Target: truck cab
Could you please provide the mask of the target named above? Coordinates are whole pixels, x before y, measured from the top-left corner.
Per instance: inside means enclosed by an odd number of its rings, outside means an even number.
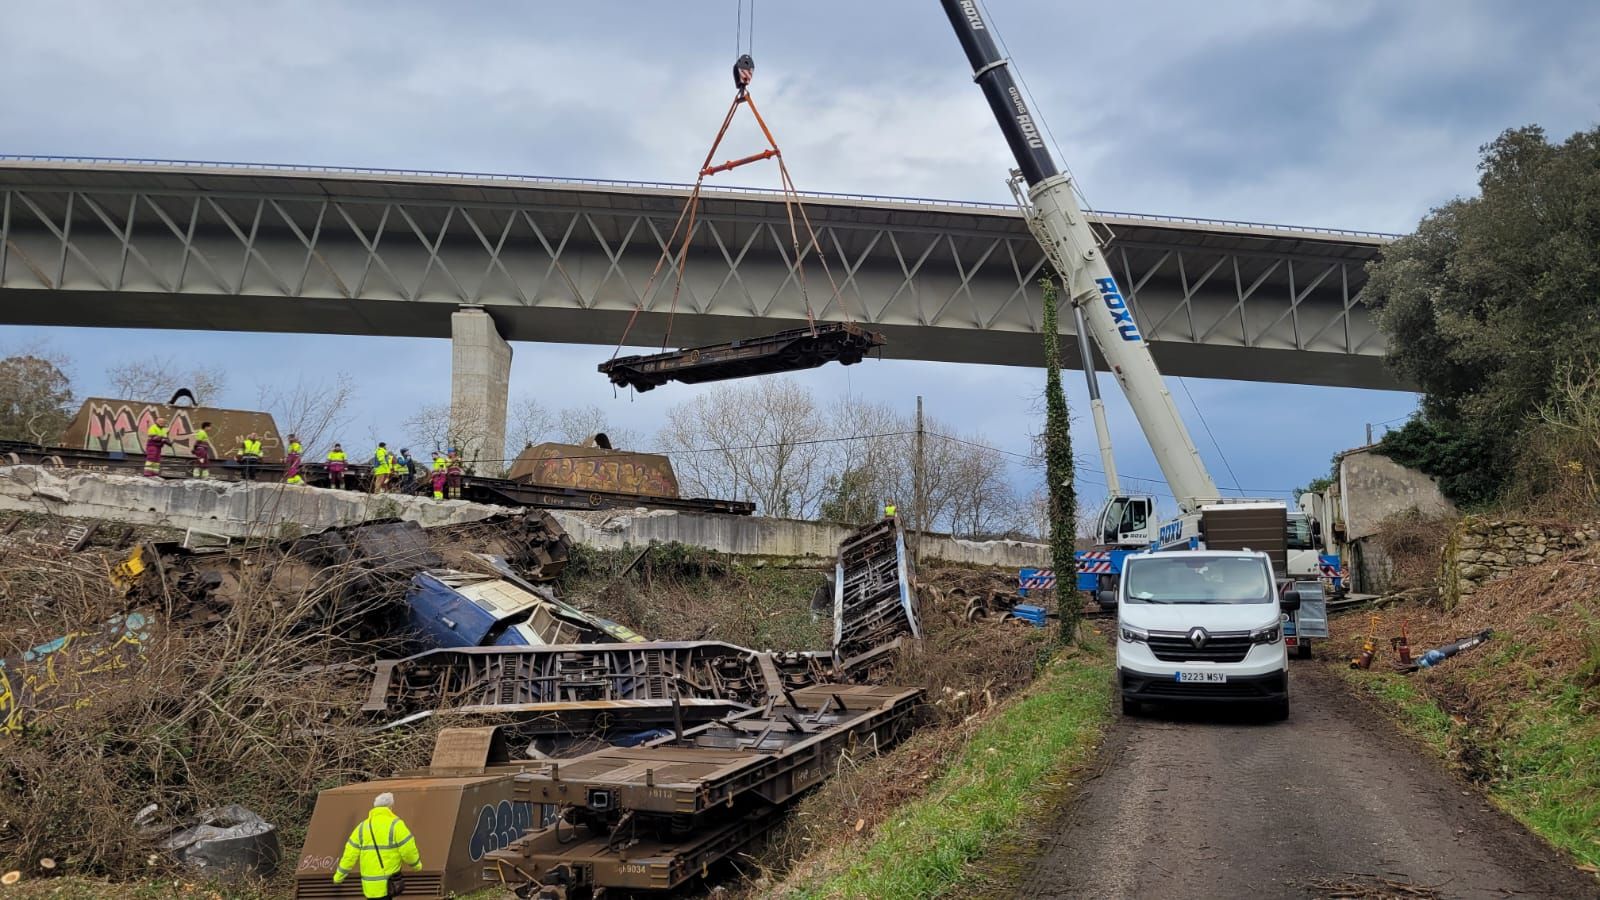
[[[1113,597],[1118,615],[1117,669],[1124,714],[1137,714],[1144,702],[1241,702],[1265,705],[1274,719],[1288,716],[1287,652],[1283,632],[1284,613],[1299,607],[1298,591],[1279,592],[1271,558],[1264,552],[1244,550],[1188,550],[1128,555],[1123,561],[1122,574]]]

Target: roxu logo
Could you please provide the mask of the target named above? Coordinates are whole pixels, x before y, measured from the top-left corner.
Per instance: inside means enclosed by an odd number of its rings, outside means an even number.
[[[1159,531],[1159,541],[1165,543],[1177,540],[1181,536],[1182,530],[1182,522],[1178,521],[1162,526]]]
[[[1124,341],[1140,341],[1140,334],[1129,309],[1113,277],[1095,279],[1106,306],[1110,311]]]

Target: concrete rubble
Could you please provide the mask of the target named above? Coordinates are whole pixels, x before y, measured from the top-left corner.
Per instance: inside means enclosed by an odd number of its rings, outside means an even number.
[[[428,527],[467,523],[519,511],[508,507],[399,494],[378,495],[265,482],[228,482],[192,479],[172,480],[35,466],[4,466],[0,468],[0,509],[203,531],[232,538],[271,538],[284,536],[284,531],[306,533],[383,518],[396,518]]]

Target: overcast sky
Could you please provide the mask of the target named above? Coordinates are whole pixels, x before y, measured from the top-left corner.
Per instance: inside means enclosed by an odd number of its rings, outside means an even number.
[[[0,38],[0,153],[302,163],[687,182],[726,106],[735,35],[735,1],[570,3],[56,2],[10,0]],[[1477,148],[1505,128],[1537,122],[1558,138],[1600,120],[1600,12],[1592,2],[1511,3],[1486,0],[1066,3],[1059,0],[987,0],[990,12],[1086,194],[1099,209],[1402,232],[1438,203],[1474,191]],[[938,6],[929,0],[826,5],[758,0],[754,33],[758,93],[802,189],[1003,201],[1009,157]],[[1409,394],[1188,379],[1173,392],[1219,485],[1283,492],[1323,472],[1332,452],[1362,443],[1365,423],[1395,421],[1415,406]],[[18,328],[0,328],[0,351],[43,340],[72,356],[79,394],[104,393],[104,367],[141,352],[225,365],[235,374],[225,404],[250,406],[259,380],[346,372],[410,381],[418,403],[448,401],[450,346],[441,340]],[[1026,451],[1042,379],[1037,370],[888,361],[799,375],[823,400],[846,391],[909,410],[922,392],[933,414],[1012,451]],[[564,403],[600,403],[618,424],[653,433],[667,405],[697,390],[672,386],[637,399],[613,393],[592,366],[609,353],[600,347],[517,343],[512,393],[558,392]],[[1125,402],[1110,395],[1113,436],[1124,473],[1160,475]],[[362,403],[347,441],[400,440],[405,412],[388,392]],[[1081,377],[1067,380],[1075,412],[1088,408]],[[1086,421],[1074,434],[1081,454],[1094,451]],[[771,184],[750,166],[742,184]]]

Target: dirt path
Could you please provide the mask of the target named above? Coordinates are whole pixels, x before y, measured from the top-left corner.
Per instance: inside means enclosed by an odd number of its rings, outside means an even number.
[[[1197,715],[1161,710],[1113,726],[1100,763],[1042,841],[1042,854],[1023,878],[1017,896],[1031,898],[1226,898],[1364,896],[1600,898],[1600,887],[1507,817],[1491,809],[1481,795],[1425,757],[1385,720],[1346,694],[1334,675],[1313,664],[1296,664],[1291,675],[1292,716],[1286,724],[1268,723],[1240,710]],[[1379,893],[1384,880],[1434,890],[1426,894]]]

